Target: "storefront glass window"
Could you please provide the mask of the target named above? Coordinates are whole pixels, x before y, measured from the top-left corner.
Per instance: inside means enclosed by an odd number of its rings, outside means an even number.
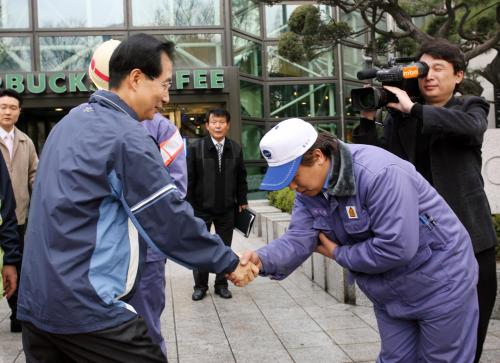
[[[26,37],[0,37],[0,72],[17,71],[25,71],[27,72],[32,70],[31,58],[31,49],[30,38]]]
[[[222,66],[224,61],[223,56],[222,38],[221,34],[184,34],[182,35],[164,35],[161,37],[172,41],[176,44],[175,63],[175,67],[199,67]]]
[[[267,69],[270,77],[307,77],[311,78],[316,77],[324,77],[333,76],[334,72],[334,64],[333,53],[332,51],[324,53],[310,62],[303,62],[299,63],[293,62],[278,54],[278,46],[267,46],[268,60]]]
[[[353,48],[354,47],[343,46],[343,64],[344,76],[348,78],[357,79],[357,73],[365,68],[366,68],[366,63],[363,57],[363,52],[361,49]]]
[[[340,130],[339,125],[338,127],[337,122],[332,121],[332,122],[325,123],[315,124],[315,126],[319,133],[320,132],[327,132],[336,136],[341,136],[337,134]]]
[[[259,143],[265,132],[264,126],[260,126],[248,124],[242,124],[242,135],[241,144],[243,148],[243,156],[245,160],[258,160],[262,158],[260,152]]]
[[[242,80],[240,82],[240,92],[241,114],[242,117],[263,117],[263,86]]]
[[[345,137],[344,141],[347,142],[352,143],[353,141],[353,133],[354,129],[358,124],[360,122],[352,120],[347,120],[345,126]]]
[[[306,84],[304,85],[284,85],[270,86],[270,115],[273,117],[303,117],[326,116],[336,116],[335,103],[335,84]]]
[[[76,1],[58,0],[37,0],[38,18],[38,26],[41,28],[81,28],[104,27],[122,27],[124,24],[124,17],[123,0],[80,0]]]
[[[258,36],[262,35],[261,34],[260,21],[260,17],[259,4],[251,0],[232,0],[232,23],[233,27],[245,32]]]
[[[289,30],[287,24],[290,17],[293,12],[299,5],[288,5],[278,4],[270,6],[268,4],[265,8],[266,16],[266,36],[269,38],[279,38],[280,34]],[[323,19],[327,22],[330,17],[331,11],[329,6],[323,5],[319,5],[320,11]]]
[[[234,65],[240,67],[240,72],[256,76],[262,76],[262,47],[259,43],[236,36],[233,37]]]
[[[266,192],[259,190],[260,185],[264,176],[266,169],[267,171],[267,166],[250,166],[246,165],[247,177],[248,191],[249,191],[248,195],[248,199],[261,199],[266,198]]]
[[[23,28],[29,28],[29,13],[28,0],[2,0],[0,7],[0,28],[4,29]]]
[[[150,0],[146,2],[143,0],[132,0],[132,20],[133,26],[203,26],[220,25],[220,0]]]
[[[48,37],[39,37],[40,47],[40,67],[41,71],[58,71],[67,70],[76,71],[87,70],[93,50],[101,43],[112,38],[111,36],[52,36]]]

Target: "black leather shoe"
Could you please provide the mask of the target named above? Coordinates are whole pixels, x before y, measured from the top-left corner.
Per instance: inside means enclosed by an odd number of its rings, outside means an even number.
[[[10,329],[11,332],[13,333],[17,333],[22,332],[22,326],[20,321],[16,319],[15,320],[11,320]]]
[[[229,299],[232,298],[232,294],[228,289],[227,287],[223,287],[215,289],[215,293],[221,297],[225,299]]]
[[[203,299],[206,295],[206,290],[202,289],[195,289],[192,295],[192,300],[194,301],[198,301]]]

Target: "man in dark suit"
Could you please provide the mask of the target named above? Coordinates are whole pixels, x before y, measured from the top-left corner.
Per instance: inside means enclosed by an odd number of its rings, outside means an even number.
[[[419,88],[423,99],[421,103],[413,102],[404,90],[388,86],[384,87],[397,96],[399,102],[388,104],[390,114],[384,121],[383,138],[378,138],[374,121],[375,111],[363,111],[359,127],[354,130],[353,142],[373,144],[383,147],[400,157],[413,163],[416,168],[443,197],[469,232],[479,267],[478,293],[480,314],[475,362],[479,361],[490,318],[495,301],[497,285],[496,276],[495,248],[497,241],[481,174],[481,148],[484,134],[488,124],[487,118],[489,105],[483,98],[472,96],[454,97],[457,86],[462,82],[466,66],[464,55],[458,47],[442,39],[437,39],[422,45],[417,58],[429,66],[429,71],[426,77],[419,78]]]
[[[13,295],[17,288],[18,280],[16,265],[20,263],[21,257],[19,245],[19,240],[17,232],[17,221],[15,212],[16,206],[15,199],[7,166],[1,152],[0,154],[0,247],[3,251],[3,261],[0,261],[0,275],[3,285],[3,293],[8,299]]]
[[[209,231],[213,223],[216,232],[227,246],[231,245],[234,223],[235,208],[241,210],[247,208],[247,189],[246,174],[241,147],[234,141],[226,137],[230,127],[230,115],[228,111],[220,109],[209,110],[206,116],[205,125],[208,135],[189,146],[187,155],[188,179],[187,201],[192,205],[196,216],[204,220]],[[197,270],[193,270],[195,284],[192,299],[196,301],[204,298],[208,289],[208,272]],[[226,299],[233,297],[228,288],[228,283],[223,273],[216,275],[214,287],[215,293]]]

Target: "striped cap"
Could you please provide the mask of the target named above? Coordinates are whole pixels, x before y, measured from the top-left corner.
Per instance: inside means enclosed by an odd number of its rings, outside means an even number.
[[[99,45],[95,50],[92,57],[91,61],[89,65],[88,74],[94,85],[99,89],[109,90],[109,62],[112,55],[114,51],[118,46],[121,42],[117,40],[111,39]]]

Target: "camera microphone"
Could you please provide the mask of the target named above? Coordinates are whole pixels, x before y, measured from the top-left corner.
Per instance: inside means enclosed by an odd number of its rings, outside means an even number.
[[[358,80],[362,80],[375,78],[379,70],[375,68],[371,68],[373,69],[365,69],[358,72],[357,75]]]

